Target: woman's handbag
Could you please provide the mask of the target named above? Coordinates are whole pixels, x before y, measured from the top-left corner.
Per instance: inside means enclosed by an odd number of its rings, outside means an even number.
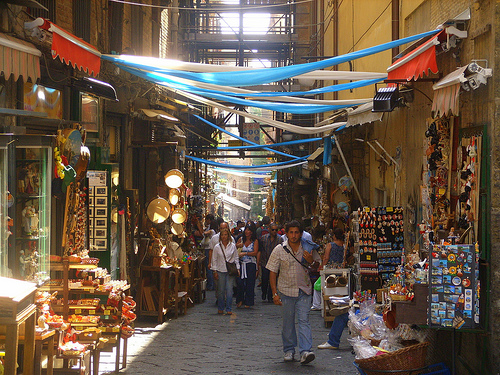
[[[224,251],[221,245],[221,250],[224,256],[226,263],[226,268],[229,276],[238,276],[238,270],[236,264],[231,262],[228,262]]]

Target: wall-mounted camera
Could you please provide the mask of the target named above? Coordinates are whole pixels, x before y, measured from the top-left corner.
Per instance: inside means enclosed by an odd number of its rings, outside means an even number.
[[[461,86],[465,91],[476,90],[482,84],[487,85],[487,78],[492,76],[492,69],[482,67],[476,62],[480,60],[473,60],[468,66],[465,71],[465,75],[466,81],[462,82]],[[487,60],[481,60],[486,62],[487,67]]]

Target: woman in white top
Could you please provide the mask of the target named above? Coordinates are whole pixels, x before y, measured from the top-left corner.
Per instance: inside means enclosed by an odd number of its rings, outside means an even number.
[[[229,276],[226,267],[226,260],[228,262],[235,263],[239,273],[240,268],[238,258],[238,252],[235,244],[231,236],[228,228],[224,228],[220,230],[219,239],[219,243],[214,248],[212,256],[212,263],[211,268],[214,273],[214,279],[218,280],[217,287],[217,296],[218,314],[223,314],[225,305],[225,310],[228,315],[232,315],[232,309],[233,287],[236,276]]]
[[[256,228],[254,222],[249,222],[245,228],[242,236],[237,244],[241,265],[241,269],[240,276],[237,280],[237,292],[236,301],[238,309],[244,304],[245,308],[249,308],[254,305],[255,290],[255,285],[257,274],[257,258],[259,247],[259,245],[256,234]]]

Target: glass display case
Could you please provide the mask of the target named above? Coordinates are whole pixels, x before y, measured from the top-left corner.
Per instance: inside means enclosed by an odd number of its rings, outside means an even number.
[[[11,218],[7,238],[0,237],[0,260],[3,271],[17,278],[40,283],[49,278],[50,232],[51,204],[51,196],[50,191],[52,171],[52,144],[53,138],[46,136],[10,135],[0,137],[0,164],[3,172],[0,181],[2,192],[2,199],[10,200],[7,205],[1,204],[3,211],[7,208],[7,213],[0,211],[0,215],[7,215],[7,220]]]

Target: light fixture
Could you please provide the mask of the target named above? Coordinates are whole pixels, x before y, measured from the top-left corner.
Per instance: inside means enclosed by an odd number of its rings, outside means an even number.
[[[174,189],[170,189],[169,196],[169,202],[174,206],[178,204],[180,202],[181,198],[181,193],[179,189],[177,188],[172,188]]]
[[[185,210],[181,208],[176,208],[172,213],[172,220],[174,223],[181,224],[185,222],[187,218],[187,215]]]
[[[396,86],[385,87],[377,89],[376,95],[373,100],[373,107],[372,112],[390,112],[394,110],[398,106],[399,100],[399,88],[396,84]]]
[[[148,217],[153,223],[157,224],[162,223],[169,217],[170,211],[170,206],[166,199],[158,197],[159,198],[154,199],[148,204],[146,213]]]
[[[180,170],[176,169],[171,169],[165,176],[165,181],[166,185],[170,188],[177,188],[179,187],[183,184],[184,180],[184,175]]]

